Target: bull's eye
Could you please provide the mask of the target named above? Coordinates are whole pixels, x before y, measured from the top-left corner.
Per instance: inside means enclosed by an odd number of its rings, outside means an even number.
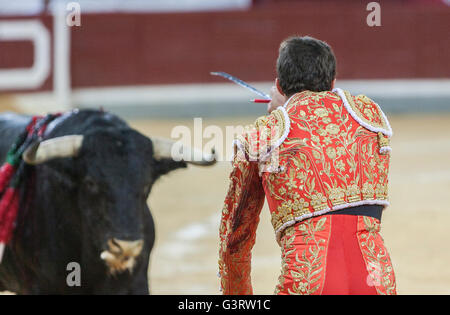
[[[98,191],[98,186],[96,182],[90,177],[88,176],[84,179],[83,184],[86,189],[87,190],[92,193],[97,193]]]

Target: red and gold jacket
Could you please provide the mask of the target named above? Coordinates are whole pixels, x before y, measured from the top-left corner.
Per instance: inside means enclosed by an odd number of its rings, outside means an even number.
[[[386,117],[378,105],[364,95],[353,96],[340,88],[332,91],[318,92],[305,91],[294,95],[283,105],[269,115],[258,118],[254,124],[246,127],[246,132],[235,140],[235,155],[233,159],[233,170],[230,176],[230,186],[225,200],[220,227],[219,273],[221,280],[221,287],[224,294],[252,294],[250,274],[251,268],[251,250],[254,244],[259,215],[266,197],[268,202],[277,241],[281,238],[283,232],[287,227],[305,219],[348,207],[367,204],[388,205],[387,197],[389,158],[389,139],[392,135],[392,130]]]

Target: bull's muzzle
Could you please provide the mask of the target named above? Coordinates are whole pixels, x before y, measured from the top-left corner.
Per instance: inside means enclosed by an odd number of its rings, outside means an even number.
[[[110,274],[120,273],[127,270],[131,273],[136,262],[136,259],[140,254],[143,248],[144,242],[143,240],[129,241],[121,240],[114,238],[107,241],[108,249],[102,252],[100,256],[101,259],[104,260],[109,270]]]

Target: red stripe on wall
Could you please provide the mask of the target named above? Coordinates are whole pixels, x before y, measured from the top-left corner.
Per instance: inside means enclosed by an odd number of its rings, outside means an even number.
[[[442,78],[449,77],[450,60],[447,55],[450,48],[447,31],[450,27],[450,8],[442,5],[426,5],[419,2],[397,1],[381,2],[381,27],[369,27],[366,23],[366,3],[355,1],[323,1],[309,2],[262,2],[248,11],[151,14],[150,13],[82,14],[80,27],[71,27],[71,76],[73,88],[90,87],[211,82],[223,82],[223,80],[209,75],[209,71],[223,71],[231,73],[247,81],[271,81],[275,76],[275,64],[279,43],[291,34],[308,35],[327,41],[334,49],[338,62],[338,79]],[[21,64],[29,64],[30,48],[22,43],[10,43],[4,53],[0,52],[0,67],[6,68]],[[52,18],[47,15],[40,17],[51,30]],[[40,89],[49,90],[52,86],[51,76]]]

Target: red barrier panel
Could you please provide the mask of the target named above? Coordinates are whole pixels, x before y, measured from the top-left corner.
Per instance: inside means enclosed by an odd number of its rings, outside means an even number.
[[[333,47],[338,60],[338,75],[339,79],[402,78],[448,78],[450,42],[447,34],[450,24],[450,8],[444,5],[427,5],[420,2],[393,1],[381,3],[381,27],[369,27],[366,22],[367,14],[366,3],[356,1],[270,2],[261,1],[248,11],[237,11],[153,14],[149,13],[82,14],[80,27],[71,27],[71,76],[73,88],[88,87],[209,82],[223,82],[209,75],[209,71],[224,71],[234,74],[247,81],[269,81],[275,77],[275,63],[279,43],[291,34],[310,35],[326,41]],[[18,54],[12,55],[13,43],[4,50],[0,49],[0,67],[8,67],[3,61],[16,65],[29,63],[29,55],[21,53],[28,48],[22,43],[16,43]],[[44,84],[43,89],[51,88],[50,79]],[[51,17],[45,15],[46,24],[51,24]]]

